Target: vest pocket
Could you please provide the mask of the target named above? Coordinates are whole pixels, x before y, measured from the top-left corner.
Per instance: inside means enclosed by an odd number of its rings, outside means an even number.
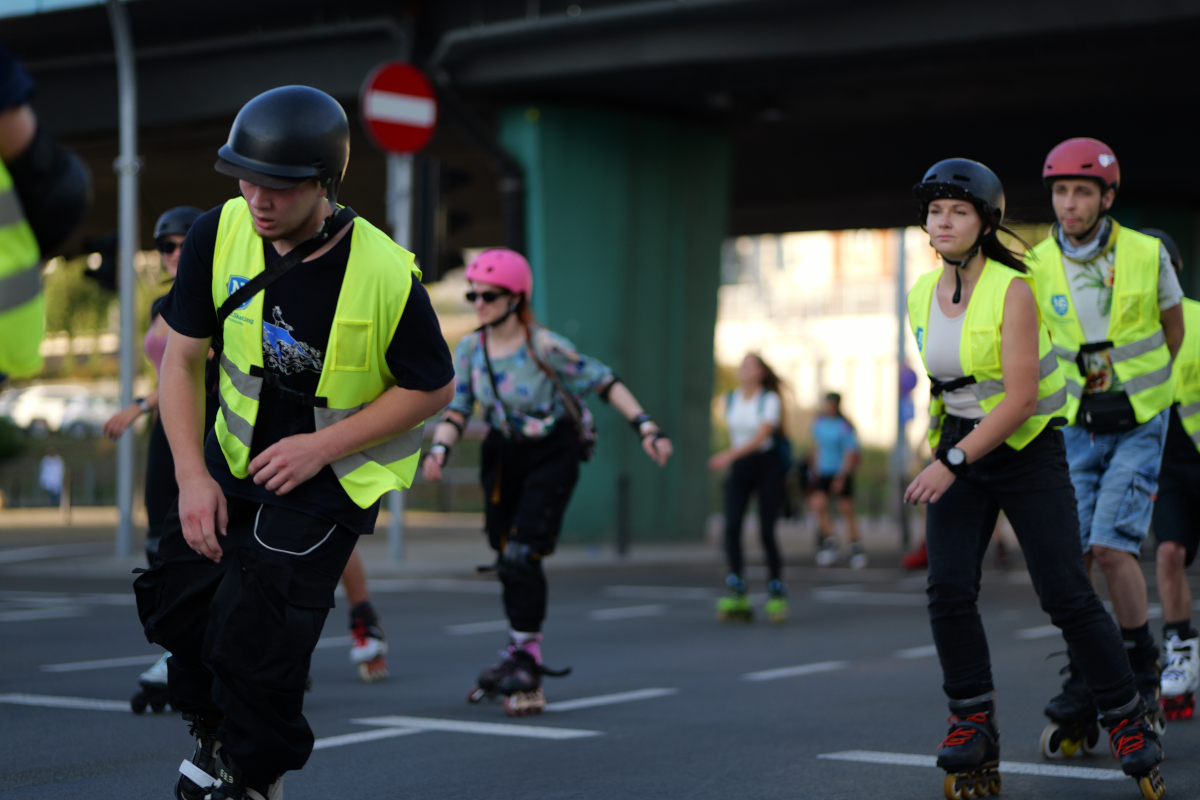
[[[996,333],[995,329],[973,329],[968,332],[969,337],[971,360],[971,372],[989,369],[1000,369],[1000,355]]]
[[[373,325],[373,321],[360,321],[334,320],[332,369],[347,371],[367,371],[369,367]]]
[[[1130,292],[1115,293],[1114,300],[1114,308],[1121,326],[1135,326],[1140,324],[1142,319],[1141,294]]]

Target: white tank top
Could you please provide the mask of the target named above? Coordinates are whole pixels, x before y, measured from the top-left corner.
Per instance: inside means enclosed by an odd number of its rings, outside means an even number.
[[[967,308],[955,317],[947,317],[941,309],[936,290],[932,293],[928,327],[924,343],[926,367],[931,375],[942,382],[964,377],[960,356],[960,342]],[[987,416],[969,387],[959,389],[942,394],[947,414],[968,419],[980,419]]]

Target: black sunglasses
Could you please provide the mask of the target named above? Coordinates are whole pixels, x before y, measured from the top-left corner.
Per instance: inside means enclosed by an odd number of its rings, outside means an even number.
[[[169,240],[157,242],[157,248],[163,255],[170,255],[183,245]]]
[[[487,291],[482,292],[468,291],[465,295],[466,302],[473,304],[477,299],[481,299],[486,303],[491,303],[502,297],[512,294],[506,291],[499,292]]]

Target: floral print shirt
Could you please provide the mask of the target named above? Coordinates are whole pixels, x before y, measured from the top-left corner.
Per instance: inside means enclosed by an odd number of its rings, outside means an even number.
[[[448,409],[469,418],[478,402],[485,422],[506,435],[522,438],[541,438],[550,434],[559,420],[565,417],[567,412],[552,380],[538,365],[527,342],[511,355],[491,360],[499,399],[495,396],[487,368],[481,333],[475,332],[463,337],[456,347],[454,356],[455,396]],[[531,333],[537,343],[537,353],[543,363],[555,371],[569,392],[581,397],[613,380],[612,369],[596,359],[580,354],[566,338],[544,328],[532,327]]]

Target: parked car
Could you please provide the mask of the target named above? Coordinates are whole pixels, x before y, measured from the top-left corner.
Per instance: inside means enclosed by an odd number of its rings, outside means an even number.
[[[66,402],[61,416],[60,431],[77,439],[83,439],[89,436],[100,436],[105,422],[120,410],[121,406],[117,399],[94,394],[70,397]]]
[[[0,417],[7,417],[11,418],[11,410],[20,396],[24,393],[25,389],[21,388],[13,388],[0,392]]]
[[[33,433],[43,435],[48,432],[58,432],[62,427],[63,414],[69,401],[74,398],[86,398],[91,392],[85,386],[66,384],[48,384],[29,387],[13,402],[8,415],[17,426]]]

